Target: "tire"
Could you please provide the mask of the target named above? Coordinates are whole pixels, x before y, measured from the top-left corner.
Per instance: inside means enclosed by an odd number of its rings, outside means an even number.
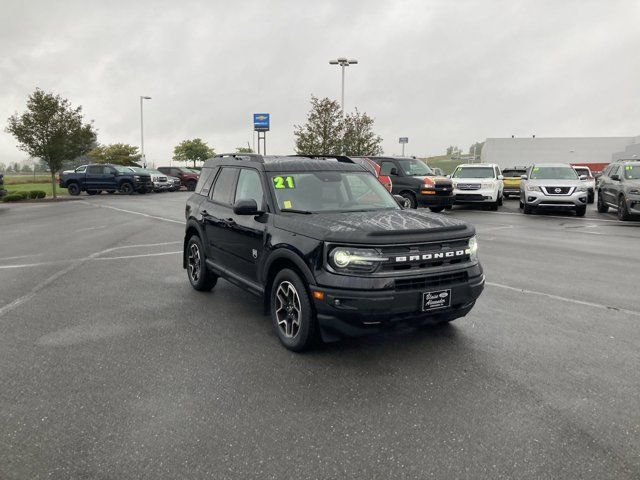
[[[588,201],[587,199],[588,204],[593,204],[595,199],[595,193],[593,192],[589,192],[588,195]]]
[[[417,201],[415,195],[411,192],[410,192],[404,191],[406,192],[401,192],[400,195],[406,199],[409,200],[411,209],[416,209],[417,207]]]
[[[528,215],[533,213],[533,207],[527,204],[524,204],[523,207],[523,212]]]
[[[276,276],[271,287],[271,314],[273,326],[280,341],[287,349],[298,352],[308,349],[314,344],[318,336],[317,320],[310,301],[306,286],[297,273],[289,269],[283,269]]]
[[[600,191],[598,192],[597,205],[597,209],[599,213],[606,213],[609,211],[609,207],[605,204],[603,199],[602,192]]]
[[[621,221],[625,221],[629,220],[631,215],[630,214],[627,207],[626,201],[623,195],[622,194],[619,198],[618,205],[618,219]]]
[[[521,198],[519,201],[519,208],[522,209],[524,208],[524,204]]]
[[[122,183],[119,190],[122,194],[126,195],[130,195],[134,193],[134,189],[133,185],[129,182],[126,182]]]
[[[218,277],[206,267],[206,259],[201,240],[197,235],[193,235],[188,240],[185,254],[187,261],[187,272],[188,278],[193,288],[198,291],[211,291],[217,283]]]
[[[429,207],[431,211],[435,213],[439,213],[443,211],[445,207],[440,206],[438,207]]]
[[[453,206],[452,205],[448,205],[444,207],[446,211],[447,210],[452,210],[453,208]]]
[[[576,216],[580,217],[584,217],[586,213],[587,207],[585,206],[578,206],[580,207],[576,207]]]
[[[505,197],[501,196],[500,196],[497,201],[497,206],[503,206],[503,198]]]
[[[189,181],[187,184],[187,190],[190,191],[195,191],[195,190],[197,183],[196,181]]]
[[[79,185],[76,183],[72,183],[67,186],[67,190],[70,195],[74,196],[78,196],[81,192]]]

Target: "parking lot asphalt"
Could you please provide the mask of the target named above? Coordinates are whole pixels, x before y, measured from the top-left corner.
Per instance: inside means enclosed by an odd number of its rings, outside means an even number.
[[[613,215],[598,215],[592,205],[585,219],[566,215],[522,215],[512,199],[497,213],[466,208],[444,213],[476,225],[488,285],[471,314],[446,327],[409,330],[326,345],[306,354],[293,354],[280,345],[258,299],[222,280],[208,295],[192,290],[181,267],[184,205],[187,192],[129,197],[104,195],[73,202],[0,206],[0,479],[267,478],[397,478],[640,479],[640,298],[640,222],[619,223]]]

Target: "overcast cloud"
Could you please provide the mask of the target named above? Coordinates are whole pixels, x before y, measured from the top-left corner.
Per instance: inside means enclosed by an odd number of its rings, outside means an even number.
[[[527,136],[623,136],[640,134],[640,2],[636,1],[339,1],[126,1],[2,1],[0,25],[0,163],[24,159],[13,138],[3,130],[8,116],[24,109],[26,97],[37,87],[63,95],[75,105],[82,104],[86,118],[95,120],[100,143],[123,142],[140,145],[139,95],[154,97],[145,103],[145,148],[148,160],[160,165],[168,162],[174,145],[185,138],[202,137],[220,153],[252,142],[251,113],[270,112],[273,125],[267,139],[268,153],[292,153],[294,143],[293,125],[305,122],[311,94],[339,99],[340,70],[327,61],[338,56],[356,57],[360,63],[347,69],[346,110],[357,107],[373,116],[386,154],[399,153],[398,136],[409,136],[408,154],[441,154],[449,143],[466,149],[474,141],[488,137]]]

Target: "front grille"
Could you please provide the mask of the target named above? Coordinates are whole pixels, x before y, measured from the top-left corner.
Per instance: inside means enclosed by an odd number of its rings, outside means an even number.
[[[445,186],[439,187],[441,186],[436,185],[435,189],[436,193],[436,195],[443,196],[449,196],[451,195],[453,190],[451,186]]]
[[[167,177],[161,177],[163,176],[159,177],[159,181],[162,182],[167,182]]]
[[[480,194],[456,194],[456,200],[480,201],[484,200],[484,196]]]
[[[460,183],[458,184],[457,185],[457,189],[462,190],[478,190],[482,187],[481,186],[480,184],[468,184]]]
[[[543,187],[545,190],[547,195],[568,195],[573,192],[574,187],[552,186],[547,186]]]
[[[468,247],[468,240],[455,240],[457,241],[401,246],[381,247],[381,254],[390,259],[381,264],[379,272],[391,272],[413,270],[418,270],[427,268],[458,264],[469,260],[469,254],[450,256],[446,256],[447,252],[457,252],[466,251]],[[434,254],[429,258],[424,258],[430,254]],[[441,256],[442,252],[446,255]]]
[[[441,287],[458,283],[464,282],[468,280],[468,273],[464,271],[462,272],[448,273],[437,275],[408,279],[399,279],[395,281],[395,290],[422,290],[435,287]]]

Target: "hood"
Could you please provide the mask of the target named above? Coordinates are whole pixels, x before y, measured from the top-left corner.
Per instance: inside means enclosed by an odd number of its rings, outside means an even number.
[[[577,179],[564,180],[552,179],[547,180],[543,179],[531,179],[526,181],[528,184],[542,186],[582,186],[583,182],[581,180]]]
[[[285,213],[274,216],[274,226],[295,233],[324,241],[373,244],[410,243],[436,240],[464,238],[471,236],[475,233],[475,229],[467,224],[442,215],[415,210],[388,210],[388,211],[331,213],[306,215],[302,214]]]

